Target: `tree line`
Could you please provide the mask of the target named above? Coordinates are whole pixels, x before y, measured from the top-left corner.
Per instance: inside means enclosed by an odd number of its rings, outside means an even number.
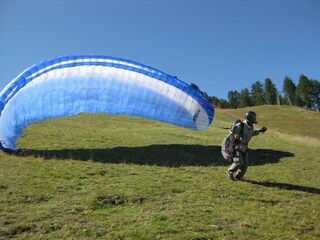
[[[293,105],[310,109],[320,110],[320,82],[317,80],[313,80],[302,74],[300,77],[297,86],[292,79],[287,76],[284,78],[282,90],[278,91],[275,85],[269,77],[265,79],[264,83],[257,81],[251,85],[251,89],[245,88],[240,91],[234,90],[229,90],[227,99],[220,99],[214,96],[208,96],[207,92],[202,92],[196,84],[190,84],[195,88],[200,91],[211,101],[212,105],[222,108],[233,108],[233,109],[253,106],[266,105]]]

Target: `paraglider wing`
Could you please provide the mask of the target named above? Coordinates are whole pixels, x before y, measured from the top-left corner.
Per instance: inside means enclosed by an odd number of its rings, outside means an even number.
[[[214,114],[214,109],[208,100],[199,92],[187,84],[174,77],[142,64],[128,60],[104,56],[86,55],[78,55],[50,59],[34,65],[27,69],[11,82],[0,94],[0,134],[1,146],[14,149],[16,141],[21,134],[23,129],[32,123],[50,118],[75,115],[81,112],[117,114],[123,114],[157,120],[183,127],[196,130],[206,129],[211,124]]]

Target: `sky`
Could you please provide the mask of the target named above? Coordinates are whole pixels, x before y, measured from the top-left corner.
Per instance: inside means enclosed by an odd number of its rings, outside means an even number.
[[[262,84],[266,78],[270,78],[281,92],[284,78],[288,76],[297,84],[302,73],[310,79],[320,80],[320,1],[316,0],[0,0],[0,91],[12,80],[28,67],[43,60],[60,56],[80,54],[96,54],[123,58],[136,61],[170,74],[189,84],[194,83],[210,96],[227,99],[229,90],[240,91],[245,88],[250,89],[252,84],[259,80]]]

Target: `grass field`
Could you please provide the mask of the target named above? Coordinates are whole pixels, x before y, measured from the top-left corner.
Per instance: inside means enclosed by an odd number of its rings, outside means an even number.
[[[33,124],[26,129],[17,144],[27,151],[17,156],[0,153],[0,239],[219,239],[320,239],[320,117],[319,113],[292,107],[261,106],[249,109],[257,112],[259,125],[268,127],[268,131],[251,140],[250,165],[244,181],[232,182],[226,176],[225,172],[228,167],[220,155],[220,144],[234,119],[243,116],[248,109],[228,110],[217,110],[213,125],[206,131],[196,132],[149,120],[120,116],[81,114],[77,116],[50,120]]]

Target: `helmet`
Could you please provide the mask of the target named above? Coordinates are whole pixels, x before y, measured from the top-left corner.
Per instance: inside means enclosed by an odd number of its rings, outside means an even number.
[[[245,116],[248,121],[252,124],[256,124],[257,122],[256,117],[256,113],[252,111],[250,111],[246,113],[246,116]]]

